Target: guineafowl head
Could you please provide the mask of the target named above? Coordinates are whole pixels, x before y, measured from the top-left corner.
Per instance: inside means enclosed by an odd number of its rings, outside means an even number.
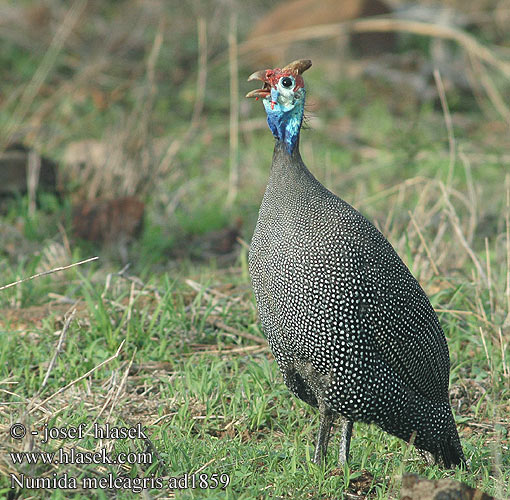
[[[263,87],[249,92],[246,97],[262,98],[267,115],[268,124],[275,138],[285,143],[287,150],[291,154],[296,145],[304,114],[305,94],[304,81],[302,75],[313,63],[309,60],[297,60],[280,69],[280,68],[261,70],[254,73],[247,80],[259,80],[263,81]]]

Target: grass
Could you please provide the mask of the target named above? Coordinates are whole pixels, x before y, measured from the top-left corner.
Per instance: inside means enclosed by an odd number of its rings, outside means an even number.
[[[447,337],[452,361],[451,399],[470,471],[447,471],[427,465],[415,449],[369,425],[355,424],[349,465],[337,468],[338,442],[333,438],[326,465],[318,467],[310,463],[318,421],[316,412],[289,394],[261,333],[248,277],[246,243],[238,246],[232,257],[197,258],[212,235],[243,217],[242,242],[249,242],[271,162],[272,139],[263,120],[260,103],[240,102],[239,193],[231,207],[224,203],[229,189],[228,69],[217,57],[208,67],[203,110],[193,128],[189,123],[194,112],[197,51],[196,16],[182,7],[171,14],[182,21],[174,32],[156,26],[169,12],[156,6],[126,9],[108,1],[90,9],[56,59],[21,123],[28,131],[24,140],[56,160],[63,160],[69,142],[91,138],[112,147],[120,164],[76,171],[62,167],[75,189],[61,200],[51,195],[41,196],[34,214],[25,195],[9,200],[0,218],[0,285],[98,254],[100,260],[0,290],[0,498],[135,498],[135,478],[163,478],[165,483],[192,473],[229,475],[227,488],[146,488],[145,498],[398,498],[402,473],[412,472],[431,478],[453,477],[501,498],[510,495],[510,374],[509,229],[508,124],[467,92],[454,89],[447,93],[453,123],[455,158],[452,164],[444,116],[438,101],[403,100],[392,85],[327,72],[333,54],[318,52],[307,80],[311,130],[304,132],[300,146],[306,163],[324,184],[363,212],[383,231],[429,294]],[[72,240],[69,208],[91,182],[102,196],[114,197],[137,192],[147,205],[144,233],[129,249],[130,268],[124,271],[115,251]],[[1,42],[10,50],[2,51],[3,94],[15,96],[0,102],[0,131],[9,130],[21,87],[35,75],[40,47],[34,40],[50,35],[29,31],[22,47],[17,40]],[[71,450],[82,451],[152,454],[152,464],[13,464],[10,452]],[[51,478],[65,474],[76,479],[126,476],[124,487],[92,490],[12,489],[9,474]],[[7,433],[14,422],[22,422],[29,431],[85,425],[88,434],[78,440],[9,439]],[[141,422],[149,439],[98,440],[92,434],[93,424],[131,427]],[[226,13],[212,9],[207,19],[208,55],[221,53],[224,34],[215,22]],[[158,170],[169,147],[174,152],[169,170]],[[102,19],[110,19],[109,38],[102,32]],[[248,18],[239,5],[240,30]],[[165,38],[156,55],[158,28]],[[144,182],[143,158],[152,181]],[[240,75],[256,70],[247,62]],[[194,246],[187,257],[181,256],[192,241]],[[107,59],[99,58],[108,42]]]
[[[5,432],[10,422],[21,421],[30,429],[41,429],[42,425],[71,427],[96,422],[129,427],[139,422],[146,426],[155,457],[152,466],[136,465],[131,467],[41,466],[13,469],[34,476],[66,471],[76,478],[126,474],[133,476],[179,477],[203,468],[206,473],[228,474],[232,482],[225,491],[209,491],[211,498],[249,498],[260,497],[337,498],[342,492],[380,498],[397,495],[401,471],[420,473],[430,478],[453,477],[499,495],[510,479],[507,447],[508,379],[504,377],[500,352],[490,352],[491,364],[489,368],[480,336],[472,335],[476,318],[443,313],[441,319],[449,339],[454,365],[452,372],[452,394],[465,451],[471,462],[471,472],[446,472],[435,466],[426,466],[416,451],[372,426],[356,424],[350,465],[343,469],[335,469],[337,446],[330,446],[328,466],[319,468],[309,462],[317,423],[316,414],[288,393],[264,342],[245,342],[235,331],[259,335],[251,294],[241,269],[215,275],[206,270],[193,277],[203,284],[197,293],[180,281],[159,280],[157,293],[149,285],[131,287],[131,281],[117,276],[112,279],[109,291],[74,270],[76,296],[82,299],[44,389],[40,390],[62,328],[62,307],[48,315],[43,310],[39,320],[32,316],[28,328],[16,320],[10,322],[3,340],[0,356],[7,371],[2,376],[4,387],[17,396],[5,395],[9,403],[2,411],[6,417]],[[33,450],[54,450],[79,446],[79,450],[96,450],[105,445],[116,452],[144,452],[149,444],[140,440],[102,441],[89,437],[79,441],[54,440],[44,445],[36,441]],[[470,287],[459,288],[440,300],[451,309],[470,311]],[[118,357],[36,409],[29,409],[113,355],[122,343]],[[180,498],[203,498],[204,491],[183,490],[176,495]],[[6,473],[13,470],[6,457],[1,467]],[[151,491],[155,497],[168,495],[168,491]],[[131,498],[131,491],[121,491],[119,498]],[[15,441],[8,445],[9,452],[19,448]],[[9,483],[4,479],[4,495],[9,492]],[[75,498],[87,498],[91,493],[83,492]],[[496,341],[488,344],[496,351]],[[58,498],[59,492],[47,495]],[[431,296],[435,305],[438,295]]]

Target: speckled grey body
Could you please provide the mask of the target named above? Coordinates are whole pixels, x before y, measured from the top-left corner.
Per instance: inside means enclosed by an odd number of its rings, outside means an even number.
[[[375,423],[388,432],[408,441],[415,431],[414,445],[431,452],[447,466],[465,461],[448,400],[449,358],[447,345],[436,315],[426,295],[384,236],[356,210],[322,186],[303,164],[297,146],[290,155],[279,140],[275,147],[271,172],[251,246],[249,260],[251,277],[263,329],[288,387],[295,395],[311,405],[353,421]]]

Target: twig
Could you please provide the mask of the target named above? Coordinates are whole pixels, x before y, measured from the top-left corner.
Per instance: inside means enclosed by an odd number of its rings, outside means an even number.
[[[50,270],[35,274],[35,275],[16,281],[0,287],[0,291],[17,285],[34,279],[43,276],[68,269],[77,266],[90,262],[100,259],[96,256],[66,266],[62,266],[54,268]]]

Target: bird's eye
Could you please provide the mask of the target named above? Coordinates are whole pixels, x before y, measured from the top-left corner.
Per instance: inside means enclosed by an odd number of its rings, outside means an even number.
[[[290,77],[282,77],[280,81],[282,87],[287,88],[287,89],[293,86],[294,82],[294,80]]]

